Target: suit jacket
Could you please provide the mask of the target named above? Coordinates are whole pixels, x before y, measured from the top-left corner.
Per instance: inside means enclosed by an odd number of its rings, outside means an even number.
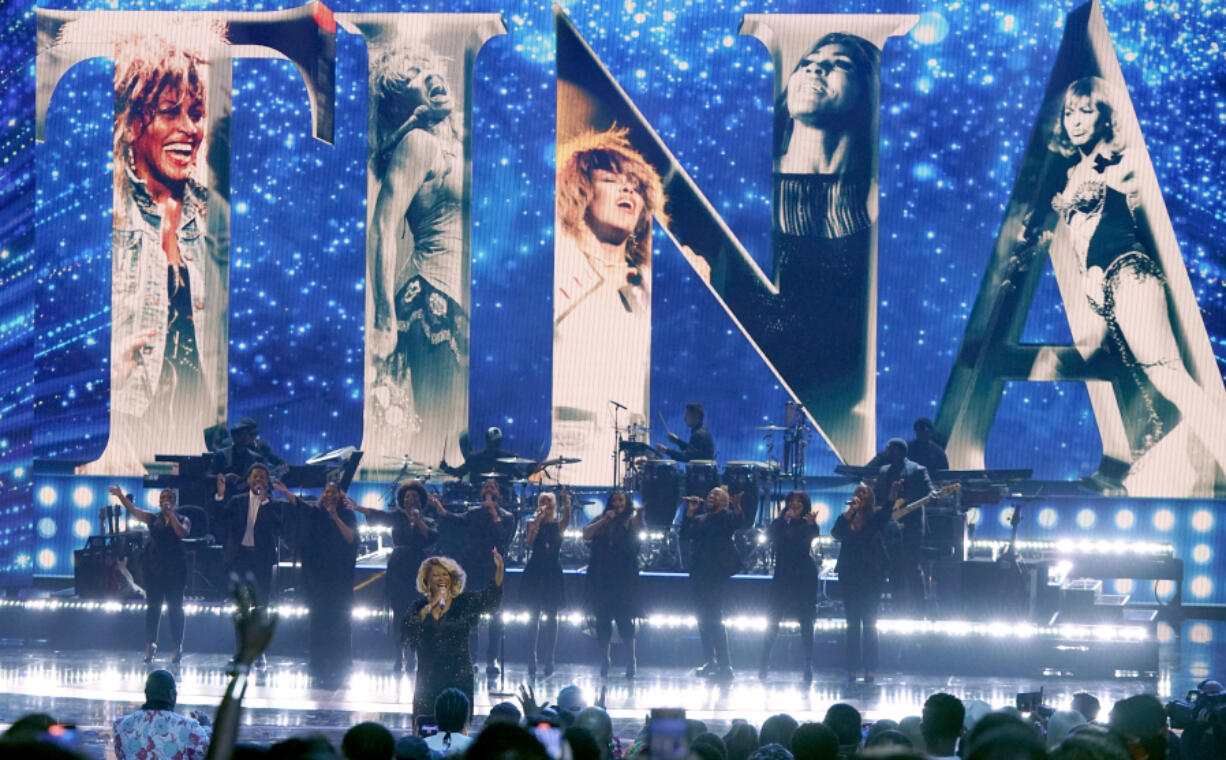
[[[254,528],[254,548],[258,563],[271,565],[277,562],[277,551],[283,516],[284,502],[270,499],[259,508]],[[225,543],[224,558],[227,563],[232,562],[238,553],[246,528],[249,506],[249,492],[245,491],[226,500],[221,517],[225,526]]]

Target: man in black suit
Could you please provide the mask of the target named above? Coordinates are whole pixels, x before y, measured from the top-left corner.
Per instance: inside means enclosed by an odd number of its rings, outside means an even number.
[[[656,447],[660,454],[678,461],[715,460],[715,446],[712,434],[704,423],[705,411],[701,403],[686,403],[684,418],[685,423],[690,430],[690,438],[688,442],[673,433],[668,434],[669,440],[681,448],[677,449],[666,448],[662,443]]]
[[[246,474],[248,491],[230,497],[226,502],[221,515],[224,526],[225,545],[224,556],[227,568],[244,579],[249,572],[255,581],[259,604],[267,604],[271,601],[272,571],[278,560],[278,546],[285,502],[295,503],[296,497],[278,480],[272,480],[267,465],[262,462],[249,464]],[[285,496],[285,500],[273,500],[270,494],[270,488]]]
[[[896,604],[900,602],[909,611],[918,614],[923,612],[925,599],[925,583],[921,560],[921,542],[926,529],[924,507],[900,519],[902,535],[900,556],[890,558],[892,567],[890,582],[891,594]],[[910,504],[931,494],[934,490],[927,468],[909,459],[907,442],[900,438],[893,438],[887,443],[885,454],[887,464],[881,467],[874,488],[878,504],[892,510],[901,499],[901,505]]]

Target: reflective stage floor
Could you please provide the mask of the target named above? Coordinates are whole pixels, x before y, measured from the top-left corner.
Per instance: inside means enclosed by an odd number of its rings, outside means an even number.
[[[950,676],[881,671],[874,685],[848,684],[843,670],[832,667],[819,668],[811,685],[802,683],[799,670],[773,671],[766,682],[759,681],[754,668],[742,667],[729,685],[714,685],[695,678],[689,668],[640,667],[638,679],[625,679],[617,666],[608,680],[605,702],[620,737],[632,740],[650,707],[681,706],[721,735],[735,717],[759,724],[773,713],[786,712],[801,720],[820,720],[826,709],[837,701],[853,703],[870,720],[918,715],[927,695],[942,690],[965,699],[982,699],[995,707],[1013,704],[1016,692],[1045,689],[1044,702],[1057,708],[1066,706],[1074,693],[1083,690],[1096,694],[1107,711],[1116,699],[1145,691],[1164,697],[1181,694],[1201,679],[1226,673],[1226,648],[1215,643],[1226,640],[1226,623],[1188,622],[1177,632],[1161,623],[1159,629],[1161,669],[1157,678],[1121,678],[1105,680],[1030,677]],[[215,708],[226,686],[225,655],[185,653],[183,664],[173,667],[164,656],[147,666],[138,651],[59,651],[7,646],[0,640],[0,727],[29,712],[47,712],[62,722],[77,724],[89,749],[98,757],[110,757],[110,722],[141,705],[145,675],[153,667],[167,667],[179,678],[179,712]],[[412,676],[393,674],[388,661],[358,659],[345,685],[336,691],[313,688],[302,659],[275,655],[248,690],[244,705],[242,740],[265,743],[304,733],[320,732],[338,743],[347,727],[367,719],[382,722],[399,735],[411,730]],[[537,699],[552,702],[562,687],[573,682],[582,688],[590,703],[603,684],[595,667],[562,663],[551,677],[535,680]],[[475,715],[486,714],[491,704],[508,699],[520,683],[527,683],[525,666],[511,662],[505,679],[490,684],[478,678]]]

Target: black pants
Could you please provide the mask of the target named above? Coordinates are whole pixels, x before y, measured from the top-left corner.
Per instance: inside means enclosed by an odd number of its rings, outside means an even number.
[[[691,576],[699,635],[705,661],[720,666],[730,666],[729,649],[726,629],[722,620],[724,593],[728,578],[721,575],[707,576]]]
[[[902,550],[896,568],[897,579],[892,579],[892,593],[897,593],[899,598],[895,600],[894,608],[911,615],[920,616],[926,612],[926,584],[922,566],[921,536],[904,533]]]
[[[312,675],[320,678],[333,679],[341,677],[348,668],[351,660],[351,624],[353,599],[351,590],[348,594],[342,593],[312,595],[310,599],[309,629],[310,670]]]
[[[765,669],[770,665],[771,655],[778,633],[781,621],[785,614],[783,610],[772,610],[769,615],[762,656],[761,667]],[[797,616],[800,628],[801,643],[804,655],[806,666],[811,666],[813,661],[815,617],[811,610],[807,616]]]
[[[530,629],[531,653],[529,657],[529,663],[535,665],[539,657],[547,666],[552,666],[554,662],[557,636],[559,626],[557,605],[555,599],[552,606],[533,605],[530,609]],[[540,618],[542,613],[548,617],[543,623]],[[539,635],[543,632],[544,636]]]
[[[616,622],[618,631],[623,641],[633,641],[637,635],[633,616],[629,614],[610,615],[597,613],[595,617],[595,629],[598,640],[603,644],[611,641],[614,621]]]
[[[171,633],[170,645],[173,650],[182,647],[185,623],[183,604],[184,591],[186,583],[184,578],[159,578],[151,580],[146,590],[147,604],[145,622],[146,643],[157,644],[163,603],[165,602],[170,623]]]
[[[237,574],[240,580],[246,581],[248,573],[253,577],[256,591],[256,606],[265,606],[271,604],[273,565],[257,560],[254,549],[241,546],[229,565],[229,570]]]
[[[859,671],[874,672],[878,664],[878,632],[876,627],[879,614],[881,591],[879,585],[861,588],[846,588],[844,602],[847,625],[846,652],[846,665],[849,671]]]

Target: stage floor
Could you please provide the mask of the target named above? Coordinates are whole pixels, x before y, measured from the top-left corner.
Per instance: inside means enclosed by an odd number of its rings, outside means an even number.
[[[742,667],[730,685],[713,685],[695,678],[689,668],[641,667],[638,679],[626,680],[616,666],[607,683],[606,704],[619,736],[631,740],[652,706],[684,706],[689,716],[703,720],[721,735],[735,717],[759,724],[774,713],[788,712],[801,721],[820,720],[828,706],[838,702],[851,702],[869,719],[917,716],[927,695],[942,690],[966,699],[983,699],[995,707],[1013,704],[1015,693],[1045,687],[1045,703],[1064,708],[1077,690],[1097,694],[1107,711],[1115,700],[1143,691],[1166,697],[1184,692],[1202,678],[1221,674],[1226,666],[1226,648],[1212,644],[1226,639],[1226,623],[1188,622],[1179,635],[1161,635],[1161,672],[1157,678],[1096,680],[1056,678],[949,677],[882,671],[873,686],[848,684],[842,669],[819,668],[811,685],[802,684],[799,670],[774,671],[766,682],[759,681],[753,668]],[[92,753],[111,758],[111,721],[140,706],[146,672],[155,666],[173,670],[179,680],[179,712],[215,708],[225,690],[225,655],[187,653],[181,666],[171,666],[166,656],[147,666],[139,652],[93,651],[60,652],[0,647],[0,727],[29,712],[48,712],[62,722],[76,723]],[[382,722],[398,735],[411,731],[412,677],[392,675],[388,661],[358,659],[345,686],[335,691],[313,688],[301,658],[272,657],[247,692],[241,737],[246,741],[266,743],[305,733],[320,732],[338,744],[347,727],[367,719]],[[577,683],[592,702],[603,683],[595,667],[564,664],[550,677],[535,680],[537,699],[552,701],[561,687]],[[489,684],[478,678],[475,711],[479,717],[528,680],[524,665],[510,663],[506,679]]]

